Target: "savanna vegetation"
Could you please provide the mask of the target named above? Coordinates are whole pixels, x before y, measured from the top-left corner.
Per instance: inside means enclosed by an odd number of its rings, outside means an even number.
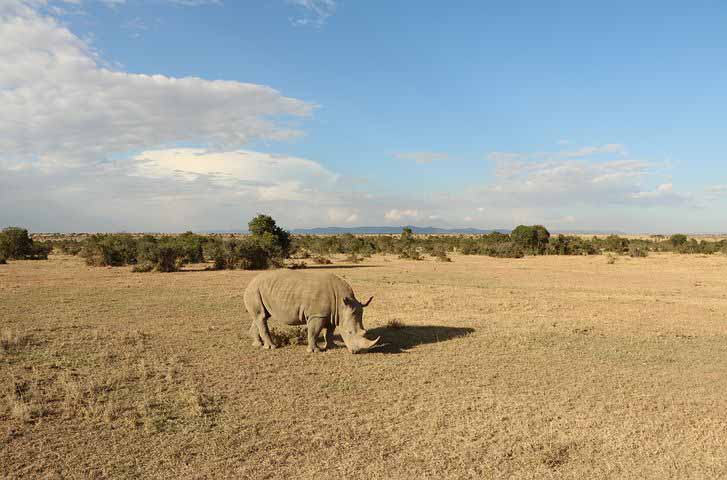
[[[452,253],[508,258],[543,255],[596,255],[604,253],[642,257],[655,252],[670,252],[688,254],[727,253],[727,240],[698,240],[679,233],[667,238],[658,234],[648,238],[630,238],[616,235],[587,237],[576,235],[553,235],[542,225],[519,225],[510,233],[495,232],[481,235],[415,235],[410,228],[404,227],[400,235],[292,235],[280,227],[272,217],[260,214],[247,224],[250,234],[229,238],[218,235],[202,235],[189,232],[179,235],[95,234],[79,239],[61,237],[35,243],[26,230],[14,227],[6,228],[0,235],[0,263],[15,259],[45,259],[51,250],[83,257],[89,266],[115,266],[132,265],[135,272],[174,272],[188,264],[207,263],[209,269],[242,269],[255,270],[284,266],[286,259],[294,259],[286,265],[293,268],[304,268],[307,260],[315,264],[325,264],[331,255],[344,254],[350,263],[358,263],[375,254],[394,255],[401,259],[418,260],[431,256],[442,262],[450,262]]]

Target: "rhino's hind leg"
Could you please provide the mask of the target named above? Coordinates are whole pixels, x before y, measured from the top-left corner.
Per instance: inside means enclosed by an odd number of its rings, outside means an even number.
[[[267,323],[268,317],[262,312],[255,316],[256,317],[255,321],[257,328],[259,334],[262,339],[263,343],[263,348],[268,349],[274,349],[278,346],[272,341]]]
[[[253,320],[249,330],[249,334],[252,340],[252,347],[259,347],[264,346],[260,336],[258,329],[256,320]]]
[[[321,351],[317,344],[317,339],[321,332],[326,322],[326,318],[315,317],[308,319],[307,325],[308,347],[308,352],[319,352]]]

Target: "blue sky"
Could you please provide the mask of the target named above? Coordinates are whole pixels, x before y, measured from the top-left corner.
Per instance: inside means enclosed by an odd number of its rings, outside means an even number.
[[[0,55],[9,68],[0,69],[0,98],[7,107],[0,112],[0,201],[11,207],[0,213],[0,224],[23,224],[36,231],[168,230],[241,228],[255,212],[268,212],[289,228],[331,225],[424,225],[508,228],[521,223],[541,223],[560,230],[594,229],[639,232],[727,232],[724,213],[727,184],[725,161],[727,94],[727,7],[721,2],[460,2],[329,0],[206,1],[202,0],[92,1],[0,0]]]

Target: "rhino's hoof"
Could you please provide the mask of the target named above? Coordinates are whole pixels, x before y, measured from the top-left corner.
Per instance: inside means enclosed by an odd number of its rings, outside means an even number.
[[[257,348],[262,347],[263,345],[263,343],[259,341],[253,341],[251,344],[252,347]]]
[[[278,347],[274,344],[268,344],[263,346],[265,347],[263,348],[267,349],[272,350],[277,348]]]
[[[306,350],[310,353],[316,353],[322,351],[318,348],[312,348],[310,347]]]

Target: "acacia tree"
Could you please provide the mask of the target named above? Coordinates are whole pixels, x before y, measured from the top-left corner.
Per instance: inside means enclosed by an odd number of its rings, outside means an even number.
[[[688,239],[686,235],[682,234],[673,234],[669,239],[669,241],[675,249],[682,246],[687,243]]]
[[[540,225],[527,226],[525,225],[518,225],[511,233],[511,238],[514,244],[529,252],[537,254],[543,254],[547,248],[550,234],[544,226]]]
[[[251,234],[252,239],[256,242],[268,253],[271,258],[280,259],[288,258],[290,254],[291,241],[289,233],[276,224],[276,222],[270,215],[259,214],[248,223],[248,228]]]

